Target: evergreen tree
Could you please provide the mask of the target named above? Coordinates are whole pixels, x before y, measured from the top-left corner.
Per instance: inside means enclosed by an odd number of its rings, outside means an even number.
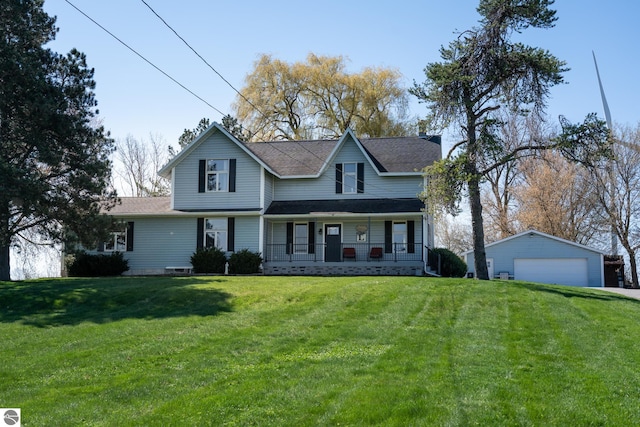
[[[113,144],[102,127],[96,126],[97,104],[93,91],[95,86],[93,69],[88,68],[85,55],[74,49],[64,56],[43,47],[56,36],[55,19],[43,12],[43,0],[4,0],[0,6],[0,25],[2,32],[0,39],[0,280],[10,280],[10,246],[28,229],[54,241],[61,241],[66,229],[87,242],[100,231],[101,207],[108,207],[114,203],[115,195],[108,187],[111,165],[108,159],[113,150]]]
[[[505,145],[498,132],[500,123],[498,111],[502,109],[523,114],[543,114],[550,88],[563,82],[563,73],[568,70],[565,63],[547,51],[511,41],[511,34],[530,28],[551,28],[556,21],[555,10],[549,9],[554,0],[481,0],[477,9],[481,16],[480,26],[464,32],[446,48],[441,49],[442,62],[428,64],[425,69],[426,83],[414,85],[410,92],[429,105],[431,111],[426,123],[436,127],[457,124],[463,136],[444,159],[428,169],[429,184],[427,188],[429,205],[438,203],[456,212],[464,190],[468,192],[472,222],[475,269],[478,279],[489,279],[486,259],[480,185],[486,175],[496,168],[522,156],[531,155],[542,149],[558,148],[569,158],[591,168],[601,155],[607,155],[608,136],[604,123],[589,115],[584,124],[574,125],[564,121],[562,135],[552,141],[538,141],[510,149]]]

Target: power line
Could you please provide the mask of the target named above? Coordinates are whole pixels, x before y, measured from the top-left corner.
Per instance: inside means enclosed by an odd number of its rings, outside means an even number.
[[[88,19],[120,43],[161,73],[195,97],[223,116],[227,114],[225,114],[161,69],[141,54],[99,23],[75,5],[69,0],[64,0],[71,6]],[[211,69],[240,96],[253,108],[264,117],[268,119],[266,115],[243,95],[211,65],[182,37],[144,0],[141,0],[161,21]],[[274,145],[271,145],[275,150],[300,163],[301,163],[311,171],[316,172],[314,169],[301,159],[294,157],[286,151],[282,151]],[[291,141],[299,143],[297,144],[314,157],[323,162],[326,161],[310,150],[298,141]],[[387,190],[369,183],[369,187],[377,188],[383,190]],[[328,169],[335,170],[334,166],[328,164]],[[365,191],[365,194],[374,195],[369,192]]]
[[[161,73],[185,90],[195,97],[220,114],[224,116],[225,114],[201,97],[178,81],[170,75],[149,60],[114,34],[84,12],[75,5],[70,0],[65,0],[67,3],[92,22],[116,40],[128,49]]]
[[[226,114],[224,113],[209,103],[201,97],[189,89],[167,73],[154,64],[133,48],[95,20],[75,5],[69,0],[65,0],[67,3],[92,22],[124,46],[157,70],[195,97],[200,100],[223,116]],[[278,149],[275,149],[293,160],[300,162],[305,166],[312,170],[308,165],[301,160],[295,158],[288,153]],[[247,100],[257,111],[264,116],[263,113]],[[184,41],[173,29],[172,30],[179,38]],[[198,53],[194,51],[200,58],[202,58]],[[226,81],[221,75],[219,76]],[[155,14],[161,19],[159,15]]]
[[[224,76],[220,73],[201,55],[163,18],[144,0],[140,1],[169,29],[199,58],[230,87],[241,97],[253,108],[265,118],[268,119],[268,116],[265,114],[230,83]]]

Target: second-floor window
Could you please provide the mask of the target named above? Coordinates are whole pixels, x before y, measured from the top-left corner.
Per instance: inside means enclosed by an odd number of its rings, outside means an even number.
[[[364,193],[364,163],[348,162],[350,163],[338,163],[335,165],[336,175],[336,193],[349,194]]]
[[[208,192],[225,192],[229,191],[229,160],[219,159],[207,159],[206,179]]]
[[[343,194],[353,194],[357,192],[357,163],[343,163]]]

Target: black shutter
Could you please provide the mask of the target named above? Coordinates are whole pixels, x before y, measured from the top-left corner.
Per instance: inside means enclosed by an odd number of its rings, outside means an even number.
[[[294,251],[292,251],[293,247],[293,222],[287,222],[286,225],[286,254],[290,254]]]
[[[385,240],[385,253],[392,253],[393,251],[392,238],[392,221],[385,221],[385,230],[384,234]]]
[[[343,177],[342,172],[343,168],[341,163],[337,163],[335,167],[336,171],[336,179],[335,190],[336,194],[341,194],[342,192],[342,181]]]
[[[134,249],[134,222],[129,222],[127,223],[126,240],[126,251],[133,251]]]
[[[236,159],[230,159],[229,162],[229,192],[236,192]]]
[[[308,253],[310,254],[314,254],[315,252],[315,222],[309,222],[308,225]]]
[[[227,230],[227,251],[232,252],[236,251],[235,250],[234,246],[235,244],[235,218],[233,217],[229,217],[228,219]]]
[[[100,252],[104,252],[105,243],[106,242],[102,241],[98,243],[98,246],[97,251]]]
[[[197,232],[196,245],[197,249],[200,249],[204,247],[204,218],[197,218]]]
[[[199,172],[198,187],[198,191],[199,193],[203,193],[205,192],[206,184],[206,160],[202,159],[200,160],[199,161]]]
[[[364,193],[364,163],[358,163],[357,166],[357,193]]]
[[[415,253],[415,221],[411,220],[407,222],[407,231],[408,253]]]

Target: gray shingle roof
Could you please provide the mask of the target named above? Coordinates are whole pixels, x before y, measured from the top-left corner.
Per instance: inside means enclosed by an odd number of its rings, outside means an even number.
[[[160,215],[173,213],[170,207],[171,205],[171,197],[120,197],[121,202],[112,208],[108,213],[111,215],[128,215],[151,214],[156,214]]]
[[[390,138],[361,138],[360,140],[363,146],[376,165],[380,172],[387,172],[391,173],[420,171],[425,167],[440,159],[441,157],[441,148],[440,144],[418,137],[392,137]]]
[[[208,208],[198,209],[171,209],[171,196],[164,197],[120,197],[120,202],[109,211],[104,213],[115,216],[126,216],[149,215],[162,216],[173,215],[178,216],[187,214],[213,212],[256,212],[261,209],[257,207],[251,208],[229,209],[225,208],[219,209],[212,209]]]
[[[263,161],[274,171],[281,176],[306,176],[319,174],[324,163],[326,162],[339,141],[335,140],[312,140],[308,141],[290,141],[259,143],[244,143],[245,147]],[[398,173],[417,172],[441,158],[441,147],[439,143],[419,137],[389,137],[387,138],[359,138],[360,142],[378,170],[384,173]]]
[[[247,143],[243,144],[274,171],[282,176],[298,176],[317,175],[320,171],[322,166],[333,150],[338,142],[338,140],[309,140],[305,141],[288,141],[268,142],[264,143],[260,142]]]

